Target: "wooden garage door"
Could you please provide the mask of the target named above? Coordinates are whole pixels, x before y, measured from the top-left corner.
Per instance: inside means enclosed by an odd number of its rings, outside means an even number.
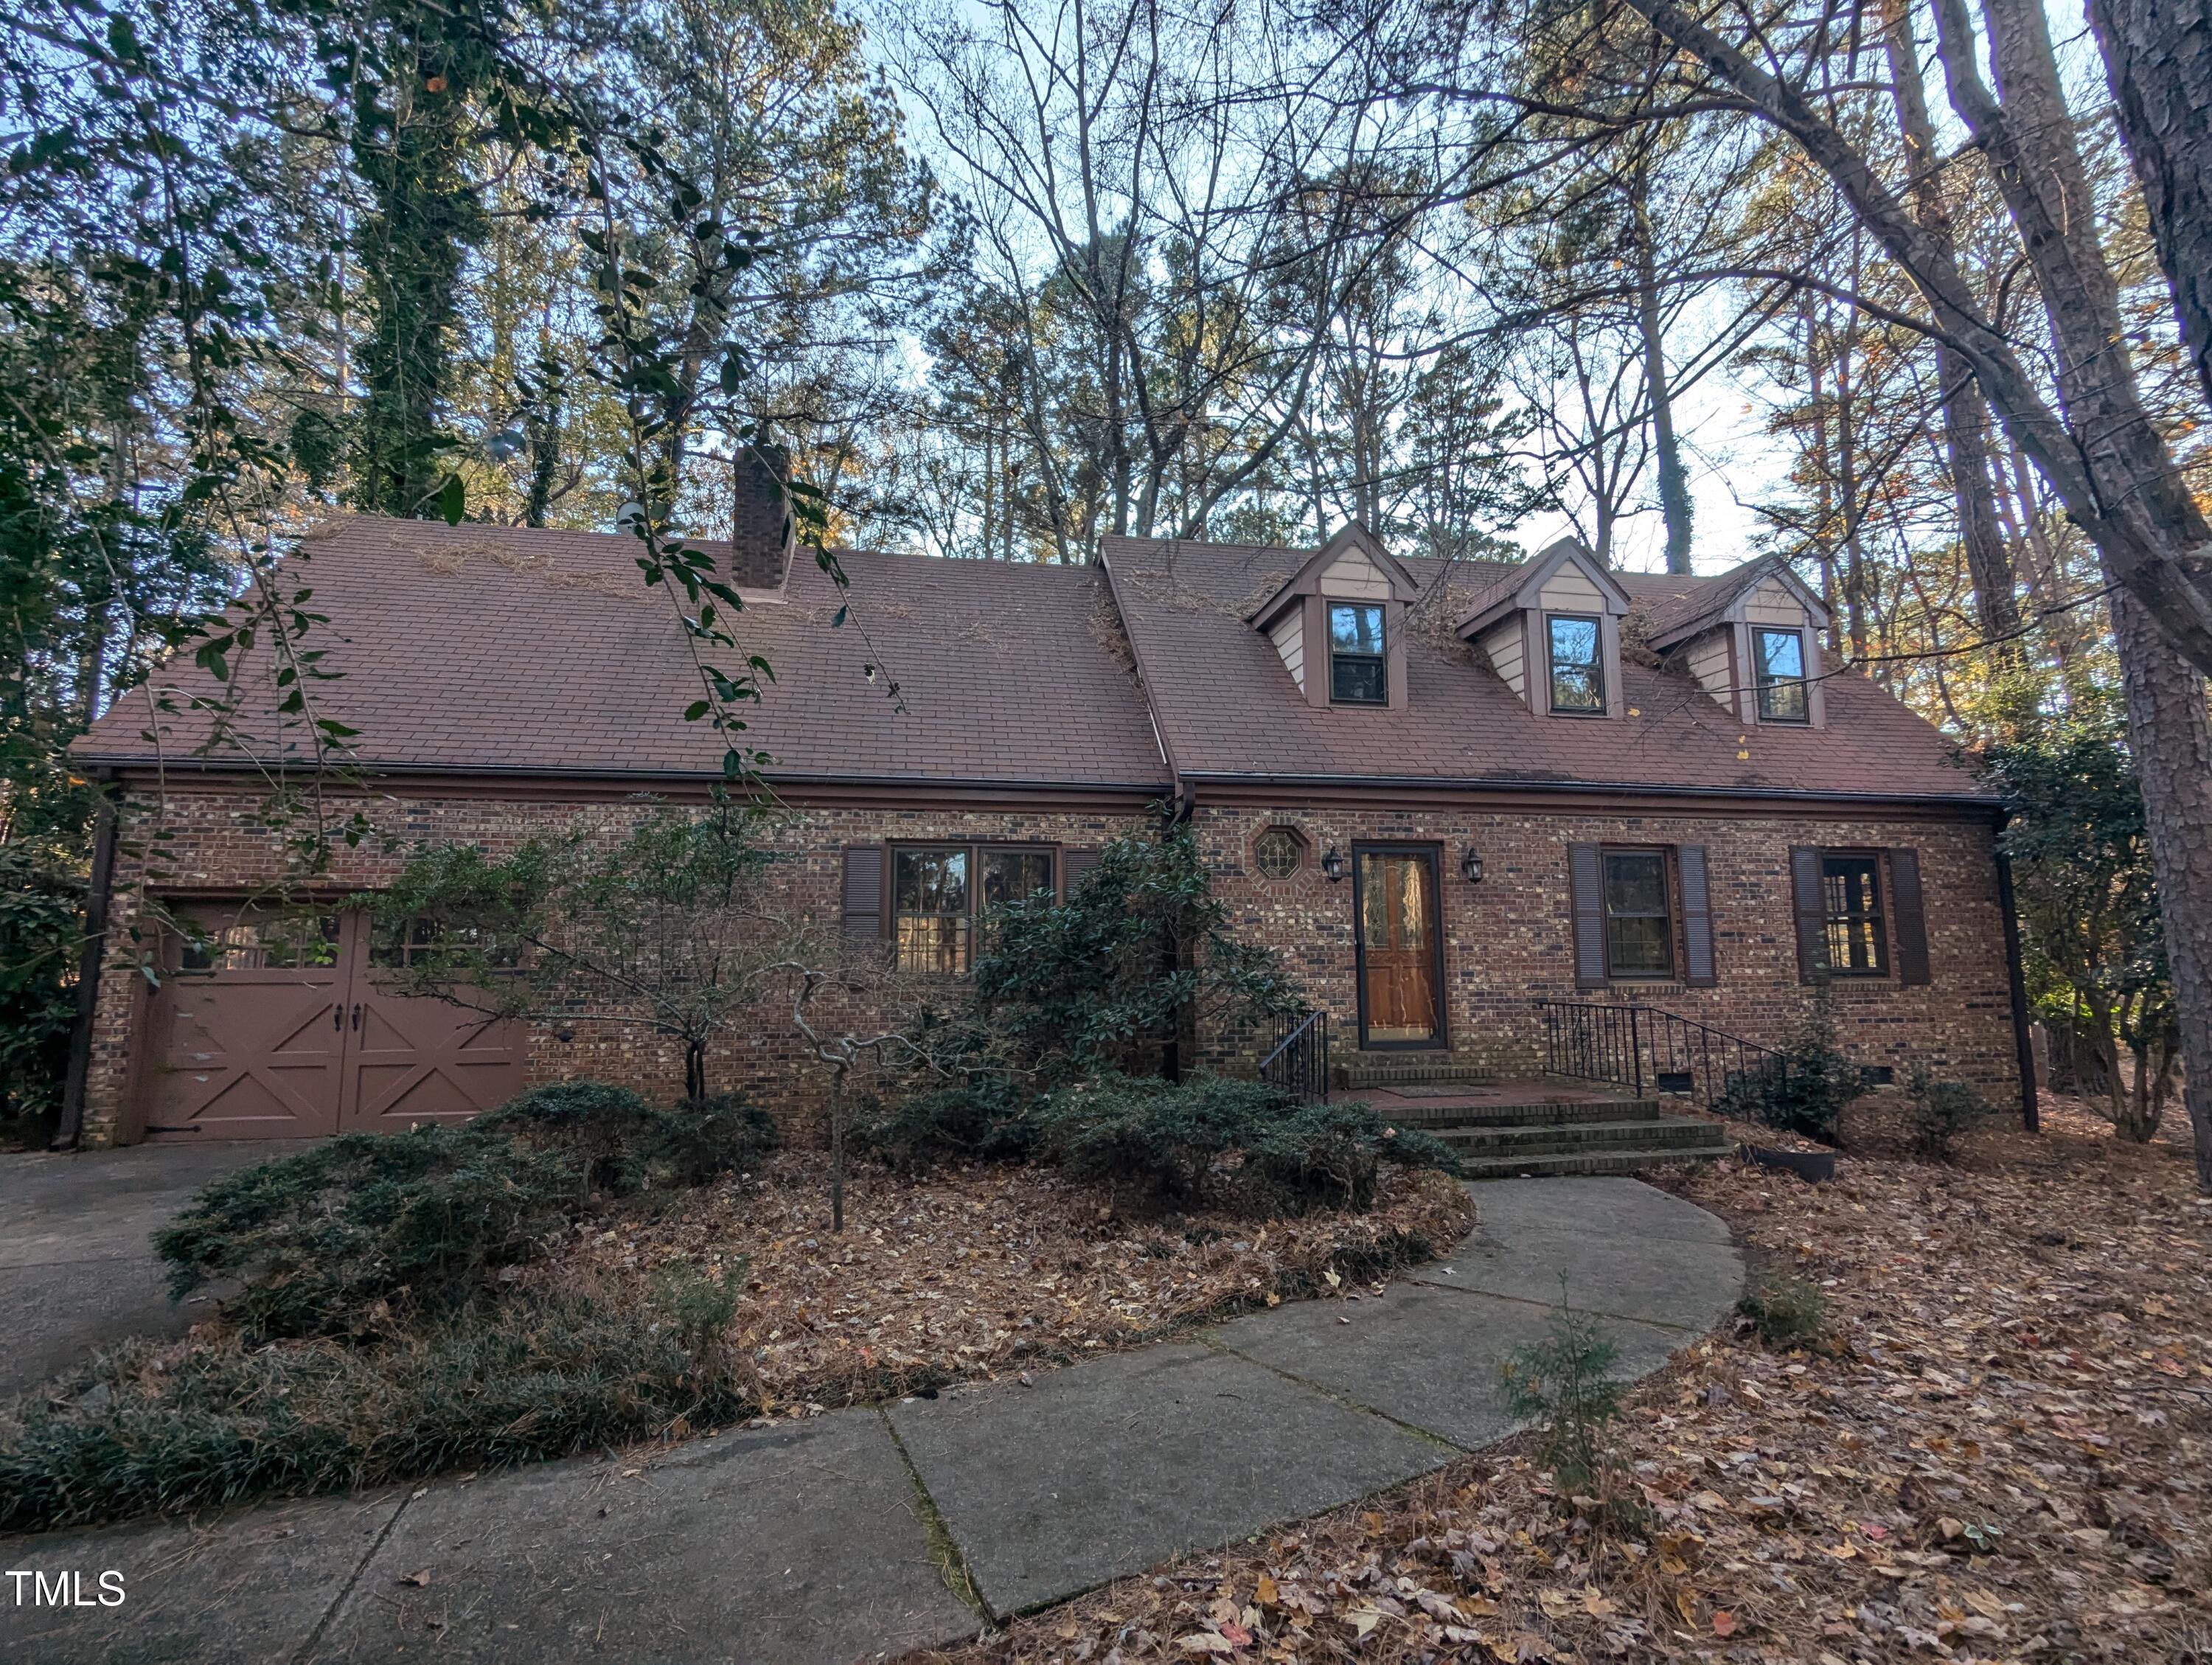
[[[357,1128],[402,1129],[418,1121],[463,1120],[510,1097],[521,1087],[526,1060],[520,1024],[489,1019],[442,1000],[396,996],[380,988],[375,947],[367,918],[357,912],[274,911],[241,903],[195,904],[187,915],[204,940],[173,940],[165,981],[155,1000],[149,1037],[153,1054],[147,1129],[149,1138],[243,1139],[310,1137]]]

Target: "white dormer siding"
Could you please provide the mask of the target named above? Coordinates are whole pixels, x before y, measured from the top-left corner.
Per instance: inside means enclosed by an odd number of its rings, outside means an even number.
[[[1748,592],[1744,601],[1745,621],[1754,625],[1802,628],[1808,623],[1804,607],[1785,586],[1770,576]]]
[[[1689,673],[1713,698],[1741,714],[1735,690],[1735,678],[1731,632],[1726,629],[1715,630],[1692,642],[1684,656]]]
[[[1526,703],[1527,631],[1518,612],[1509,615],[1506,620],[1485,629],[1474,638],[1475,645],[1486,655],[1492,668],[1518,699]]]
[[[1708,611],[1696,611],[1678,608],[1673,619],[1653,633],[1651,646],[1668,655],[1736,721],[1746,726],[1822,726],[1826,720],[1820,633],[1830,622],[1825,605],[1784,566],[1772,561],[1739,569],[1735,587],[1723,580]],[[1759,688],[1760,631],[1793,631],[1798,638],[1804,678],[1803,718],[1761,716]]]
[[[1316,550],[1245,618],[1247,623],[1267,638],[1292,682],[1311,708],[1346,711],[1407,708],[1405,634],[1407,609],[1420,591],[1410,572],[1371,533],[1357,525],[1346,526]],[[1347,668],[1346,698],[1335,698],[1336,668],[1328,612],[1331,604],[1356,603],[1381,609],[1383,647],[1379,699],[1355,697],[1352,691],[1376,688],[1373,656],[1359,653],[1357,672]]]
[[[1577,563],[1571,562],[1564,566],[1544,582],[1540,592],[1541,609],[1546,611],[1602,615],[1607,610],[1607,596]]]
[[[1355,548],[1346,551],[1318,575],[1318,591],[1323,597],[1350,600],[1388,602],[1393,596],[1389,580],[1363,551]]]
[[[1631,606],[1626,592],[1590,552],[1567,538],[1497,580],[1475,599],[1458,626],[1460,635],[1477,647],[1514,696],[1537,714],[1578,721],[1618,716],[1627,708],[1622,685],[1620,623]],[[1549,619],[1560,615],[1596,621],[1597,674],[1604,693],[1604,709],[1553,711]]]
[[[1306,663],[1304,637],[1304,609],[1295,607],[1285,613],[1269,631],[1269,637],[1294,682],[1303,693],[1306,687]]]

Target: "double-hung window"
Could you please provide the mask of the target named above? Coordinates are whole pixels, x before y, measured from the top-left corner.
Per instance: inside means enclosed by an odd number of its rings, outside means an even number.
[[[1880,856],[1872,854],[1838,854],[1821,856],[1822,893],[1828,970],[1832,975],[1881,977],[1887,973],[1887,963]]]
[[[1601,621],[1595,616],[1548,613],[1545,618],[1547,648],[1550,709],[1555,713],[1572,714],[1604,714],[1606,704]]]
[[[978,929],[987,929],[990,913],[1006,904],[1056,892],[1055,854],[1049,848],[966,845],[895,848],[892,852],[892,937],[896,965],[902,970],[957,975],[970,968]]]
[[[1383,607],[1378,605],[1333,603],[1328,604],[1330,652],[1330,697],[1334,702],[1387,704],[1389,698]]]
[[[1666,851],[1657,848],[1605,850],[1601,854],[1607,973],[1609,979],[1665,981],[1674,974],[1674,928]]]
[[[1758,710],[1761,721],[1803,724],[1810,720],[1803,632],[1800,629],[1759,628],[1753,632],[1753,641]]]

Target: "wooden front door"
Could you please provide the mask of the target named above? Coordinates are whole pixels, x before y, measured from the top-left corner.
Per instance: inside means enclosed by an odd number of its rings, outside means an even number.
[[[1442,995],[1441,934],[1437,920],[1438,858],[1433,847],[1354,847],[1361,1046],[1370,1048],[1440,1047],[1445,1042]]]
[[[149,1138],[246,1139],[313,1137],[358,1129],[402,1129],[418,1121],[464,1120],[511,1097],[524,1085],[527,1054],[522,1027],[434,999],[398,997],[380,988],[369,921],[358,912],[280,911],[228,902],[179,908],[196,935],[169,941],[162,985],[151,1004],[148,1042],[152,1065],[147,1091]]]

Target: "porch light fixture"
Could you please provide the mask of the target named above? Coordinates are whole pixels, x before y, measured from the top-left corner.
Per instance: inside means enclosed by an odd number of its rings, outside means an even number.
[[[1346,876],[1346,864],[1345,859],[1333,845],[1322,857],[1320,864],[1326,878],[1331,883],[1340,882]]]
[[[1484,866],[1482,857],[1477,850],[1470,847],[1463,854],[1460,866],[1463,878],[1470,884],[1480,884],[1484,877]]]

